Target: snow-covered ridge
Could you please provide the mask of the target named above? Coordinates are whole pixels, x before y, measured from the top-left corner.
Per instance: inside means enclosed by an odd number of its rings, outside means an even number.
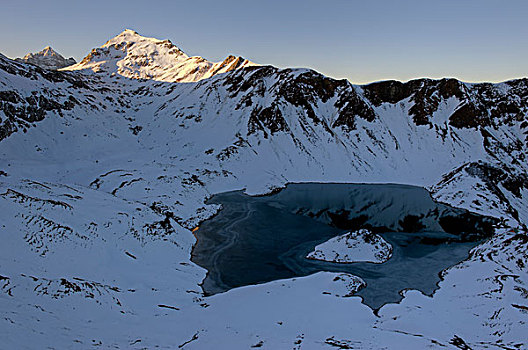
[[[49,46],[47,46],[42,50],[36,53],[29,53],[22,58],[15,59],[20,62],[28,63],[33,64],[45,69],[50,69],[55,70],[69,66],[70,66],[76,63],[75,59],[71,58],[66,59],[62,55],[58,53]]]
[[[212,77],[214,75],[257,64],[241,57],[229,56],[223,61],[214,63],[198,56],[189,57],[169,40],[161,40],[142,36],[132,30],[128,29],[106,42],[101,48],[96,48],[79,63],[65,69],[68,70],[90,70],[94,72],[102,72],[110,74],[116,74],[135,79],[148,79],[169,82],[193,82]]]
[[[350,232],[333,238],[323,243],[316,246],[314,250],[305,257],[310,259],[341,263],[365,262],[380,263],[386,262],[392,255],[392,246],[379,235],[371,232],[365,229],[361,229],[354,232]]]

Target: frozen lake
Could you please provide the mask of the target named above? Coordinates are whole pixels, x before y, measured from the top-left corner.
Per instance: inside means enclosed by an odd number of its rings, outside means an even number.
[[[221,204],[223,208],[216,216],[204,222],[196,232],[198,241],[193,250],[192,261],[209,270],[202,286],[206,294],[215,294],[237,287],[299,276],[304,276],[320,271],[346,272],[361,277],[368,285],[356,295],[362,296],[366,304],[375,309],[389,302],[398,302],[401,298],[399,292],[404,289],[416,289],[431,295],[439,281],[439,272],[465,259],[470,249],[492,233],[493,220],[434,202],[425,189],[413,186],[388,184],[330,184],[306,183],[302,184],[290,184],[280,192],[269,196],[253,197],[246,195],[241,191],[222,193],[214,196],[207,202]],[[342,264],[305,259],[306,255],[317,245],[331,238],[359,228],[368,228],[379,234],[393,246],[393,257],[383,264],[365,263]]]

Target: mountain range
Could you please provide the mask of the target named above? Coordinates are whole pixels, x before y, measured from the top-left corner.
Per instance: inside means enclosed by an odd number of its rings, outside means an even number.
[[[398,344],[408,349],[439,348],[521,348],[528,344],[522,325],[526,320],[528,238],[525,233],[528,216],[528,78],[498,83],[465,83],[455,79],[396,81],[382,81],[364,85],[333,79],[309,69],[282,69],[233,56],[216,63],[187,55],[168,40],[149,39],[127,29],[75,64],[50,49],[15,61],[0,54],[0,189],[2,246],[0,257],[0,302],[2,310],[0,333],[9,349],[21,344],[22,334],[30,346],[149,348],[156,347],[212,348],[220,339],[226,348],[266,347],[271,348],[381,348]],[[189,261],[195,238],[190,231],[221,208],[204,202],[215,193],[238,189],[257,195],[273,192],[290,182],[402,183],[426,187],[435,200],[502,220],[495,236],[472,251],[468,260],[442,273],[443,279],[433,297],[406,290],[400,303],[386,305],[374,314],[358,297],[341,298],[336,291],[346,287],[346,279],[327,272],[301,278],[241,288],[213,297],[204,297],[199,285],[206,271]]]

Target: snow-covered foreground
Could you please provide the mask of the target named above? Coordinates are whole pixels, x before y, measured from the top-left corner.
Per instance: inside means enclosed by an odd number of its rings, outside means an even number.
[[[128,79],[161,72],[156,62],[169,61],[176,50],[169,44],[143,40],[127,32],[81,64],[102,67],[98,74],[87,68],[79,72],[51,72],[0,57],[0,330],[1,348],[125,348],[246,349],[253,346],[271,349],[355,348],[366,349],[464,349],[521,349],[527,347],[528,295],[528,241],[526,233],[501,229],[487,242],[473,249],[468,260],[444,272],[438,291],[431,297],[407,290],[401,303],[384,305],[376,314],[351,294],[363,285],[358,278],[344,274],[326,273],[235,289],[212,297],[204,297],[199,285],[207,272],[189,261],[194,238],[191,229],[220,208],[203,203],[214,193],[245,188],[249,194],[267,193],[290,182],[390,182],[427,186],[436,200],[501,218],[512,227],[528,223],[526,144],[526,82],[522,80],[493,85],[466,84],[451,80],[378,83],[360,87],[327,78],[308,70],[280,70],[270,66],[242,68],[194,79],[174,63],[166,82]],[[141,56],[152,45],[161,46],[155,64]],[[172,83],[180,74],[198,82]],[[97,60],[99,54],[110,54],[117,61]]]
[[[392,252],[392,248],[390,244],[383,239],[380,235],[373,233],[366,229],[361,229],[354,232],[349,232],[329,240],[315,247],[314,251],[310,252],[306,257],[312,259],[340,263],[367,262],[378,263],[382,263],[390,259]]]
[[[183,347],[191,349],[228,348],[247,348],[261,344],[263,348],[330,348],[334,347],[422,349],[452,347],[462,340],[474,349],[508,347],[526,343],[525,331],[527,286],[528,277],[524,263],[528,257],[528,240],[526,234],[502,230],[488,242],[472,250],[469,260],[445,272],[440,287],[432,298],[413,291],[406,291],[402,303],[385,305],[376,315],[356,297],[350,296],[363,285],[359,278],[345,274],[319,273],[311,276],[240,288],[211,297],[203,297],[198,285],[204,276],[204,270],[189,262],[189,249],[193,241],[189,232],[176,226],[154,232],[151,228],[164,225],[147,207],[87,188],[26,181],[15,181],[8,175],[1,184],[3,245],[1,259],[2,273],[0,301],[3,311],[1,334],[4,348],[78,347],[167,348]]]

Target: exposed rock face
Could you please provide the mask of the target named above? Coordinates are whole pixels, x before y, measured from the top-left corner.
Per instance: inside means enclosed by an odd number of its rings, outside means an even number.
[[[526,79],[515,80],[504,83],[511,91],[515,91],[515,97],[504,93],[504,89],[495,84],[484,83],[474,84],[466,84],[454,79],[433,80],[429,79],[418,79],[404,83],[396,81],[386,81],[374,83],[363,86],[366,96],[375,106],[379,106],[383,103],[395,104],[406,99],[415,104],[408,111],[417,125],[433,125],[433,117],[442,102],[450,98],[456,98],[459,104],[449,117],[449,124],[458,128],[476,128],[480,126],[487,126],[493,123],[492,118],[498,118],[521,121],[526,119],[525,111],[527,106],[526,93]]]
[[[476,193],[468,204],[473,209],[482,205],[483,202],[487,202],[490,207],[498,208],[502,207],[502,211],[517,219],[526,214],[526,206],[517,207],[511,203],[524,200],[523,195],[528,189],[528,177],[525,172],[520,172],[513,167],[503,164],[499,166],[493,164],[481,162],[472,162],[463,165],[444,175],[442,180],[432,188],[433,192],[441,195],[438,197],[445,201],[454,202],[456,196],[456,192],[444,197],[443,193],[452,191],[457,187],[464,188],[473,187]],[[470,187],[465,183],[471,182]]]
[[[44,69],[57,70],[66,67],[70,66],[76,63],[75,58],[70,58],[66,59],[61,55],[55,51],[49,46],[46,46],[42,51],[35,53],[29,53],[22,58],[18,58],[17,61],[25,63],[29,63],[40,67]]]
[[[5,73],[22,78],[30,82],[31,89],[21,89],[15,85],[11,85],[4,83],[0,84],[0,112],[4,112],[0,116],[0,141],[19,130],[25,132],[37,122],[43,121],[48,112],[53,112],[62,117],[64,111],[71,111],[75,105],[79,106],[80,102],[73,96],[75,91],[86,91],[88,79],[66,72],[44,69],[34,65],[23,65],[11,60],[0,54],[0,69]],[[93,106],[93,102],[88,104]]]

